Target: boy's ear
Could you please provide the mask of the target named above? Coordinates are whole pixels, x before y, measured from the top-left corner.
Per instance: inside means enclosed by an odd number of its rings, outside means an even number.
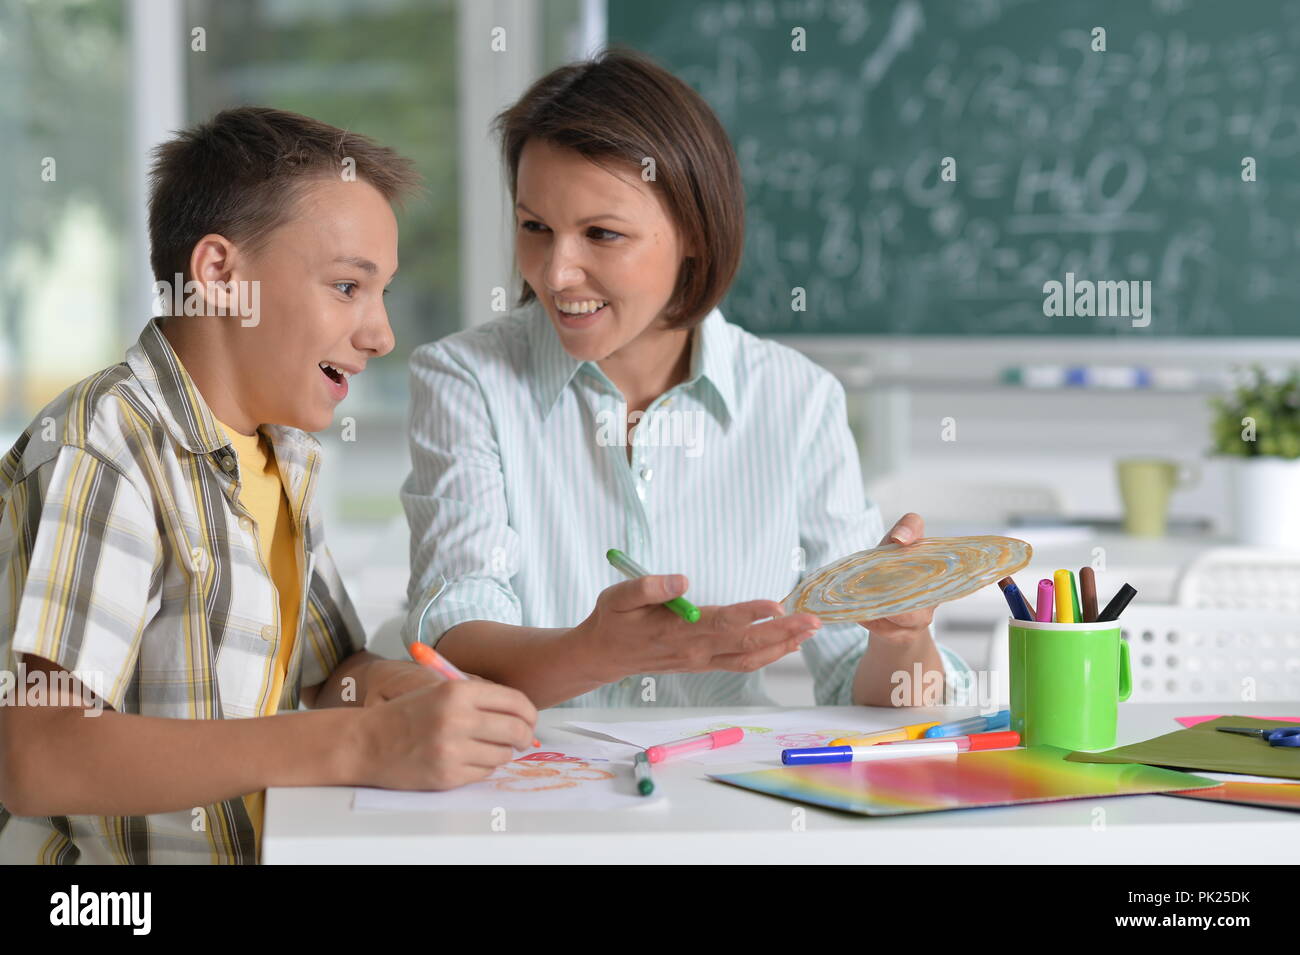
[[[213,315],[230,315],[232,306],[238,305],[238,291],[230,285],[238,252],[234,244],[224,236],[214,233],[203,236],[194,246],[190,260],[190,274],[201,290],[201,299],[205,305],[204,314]],[[190,301],[189,288],[185,298]]]

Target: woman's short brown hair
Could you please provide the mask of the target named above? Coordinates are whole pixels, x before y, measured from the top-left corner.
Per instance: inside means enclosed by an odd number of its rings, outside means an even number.
[[[620,160],[643,170],[646,157],[654,160],[654,182],[678,230],[683,246],[694,252],[681,263],[675,289],[664,312],[671,327],[688,328],[703,320],[724,296],[739,266],[743,246],[744,196],[738,161],[727,134],[709,106],[692,88],[642,54],[615,48],[586,61],[562,66],[536,81],[516,103],[497,116],[494,126],[501,139],[513,205],[520,157],[528,140],[535,138],[573,150],[597,164]],[[525,282],[518,305],[532,301],[536,294]]]

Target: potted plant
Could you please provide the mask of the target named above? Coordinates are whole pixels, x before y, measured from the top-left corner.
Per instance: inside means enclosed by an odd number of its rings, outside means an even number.
[[[1242,383],[1228,395],[1210,399],[1215,412],[1213,425],[1214,453],[1230,458],[1230,484],[1236,535],[1244,545],[1272,548],[1300,549],[1300,370],[1293,369],[1282,381],[1271,381],[1262,368],[1255,365]]]

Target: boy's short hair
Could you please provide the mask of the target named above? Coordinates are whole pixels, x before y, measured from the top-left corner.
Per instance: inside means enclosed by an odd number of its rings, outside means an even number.
[[[170,281],[176,273],[189,279],[189,260],[195,245],[204,235],[216,233],[255,252],[271,232],[286,221],[303,185],[311,181],[348,174],[375,187],[392,204],[420,188],[420,177],[411,161],[371,139],[289,111],[251,106],[224,110],[156,147],[150,175],[149,226],[151,268],[157,281]]]
[[[527,140],[537,138],[574,151],[598,164],[621,160],[643,170],[646,157],[655,160],[654,184],[687,247],[695,254],[682,263],[674,293],[665,310],[671,327],[688,328],[703,320],[724,296],[738,268],[743,248],[744,196],[739,164],[727,133],[707,103],[691,87],[640,53],[616,48],[587,61],[560,67],[535,82],[518,101],[496,118],[495,127],[500,136],[512,200],[516,198],[518,165]],[[524,306],[536,296],[525,282],[519,304]]]

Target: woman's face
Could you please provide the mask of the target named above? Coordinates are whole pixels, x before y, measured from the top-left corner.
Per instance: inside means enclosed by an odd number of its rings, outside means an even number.
[[[534,138],[525,144],[518,166],[516,192],[516,253],[519,270],[546,310],[568,354],[580,360],[602,361],[645,334],[664,328],[659,318],[674,290],[683,255],[677,231],[652,184],[642,180],[639,168],[630,165],[608,168],[597,165],[573,151]]]

